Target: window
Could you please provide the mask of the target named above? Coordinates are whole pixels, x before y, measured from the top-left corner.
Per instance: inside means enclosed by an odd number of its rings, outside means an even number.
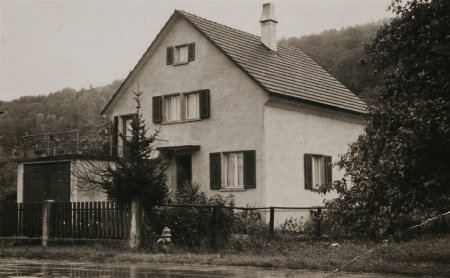
[[[189,121],[210,118],[210,95],[209,90],[200,90],[198,91],[190,92],[170,95],[153,97],[153,104],[152,109],[153,119],[153,123],[172,122]]]
[[[164,97],[164,110],[165,120],[169,122],[172,121],[176,121],[181,120],[181,116],[180,95],[171,95],[173,96],[168,96]]]
[[[186,45],[182,45],[184,46],[177,46],[175,49],[175,63],[187,63],[188,61],[188,46]]]
[[[243,152],[237,153],[227,153],[223,154],[223,166],[224,164],[223,171],[224,171],[222,183],[223,187],[230,188],[243,187],[244,183],[243,184],[244,175],[243,170],[244,172],[243,165]]]
[[[191,44],[186,44],[174,46],[167,47],[166,52],[166,64],[169,65],[177,65],[186,64],[190,62],[195,60],[195,43],[189,43]]]
[[[322,156],[313,156],[312,159],[312,181],[313,187],[314,189],[318,189],[320,184],[321,185],[326,183],[325,178],[325,171],[326,173],[325,158]]]
[[[332,181],[332,161],[331,156],[311,154],[305,154],[304,157],[305,181],[305,189],[318,190],[321,185],[331,183]]]
[[[200,118],[199,115],[199,93],[191,93],[189,94],[185,94],[185,119],[195,119]]]
[[[132,122],[133,116],[122,116],[122,124],[123,122],[122,132],[123,136],[127,137],[132,135]]]
[[[256,162],[255,151],[241,151],[237,152],[210,153],[210,188],[214,190],[221,189],[247,189],[256,187]]]

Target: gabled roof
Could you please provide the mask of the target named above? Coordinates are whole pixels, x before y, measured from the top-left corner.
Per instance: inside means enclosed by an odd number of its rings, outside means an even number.
[[[182,16],[239,67],[252,79],[270,94],[284,95],[298,99],[357,113],[366,113],[366,104],[333,77],[310,58],[298,49],[278,43],[276,54],[261,43],[261,37],[232,28],[197,16],[183,11],[175,10],[174,14],[160,33],[158,38],[171,20],[178,16]],[[132,71],[102,112],[104,112],[133,73]],[[150,46],[133,71],[135,71],[139,64],[150,50]]]

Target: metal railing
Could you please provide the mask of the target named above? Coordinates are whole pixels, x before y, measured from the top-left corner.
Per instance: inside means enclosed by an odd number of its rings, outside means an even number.
[[[110,148],[111,144],[110,139],[110,135],[107,133],[76,130],[68,131],[30,135],[20,137],[20,145],[13,150],[13,159],[28,159],[66,155],[106,156],[110,156]]]

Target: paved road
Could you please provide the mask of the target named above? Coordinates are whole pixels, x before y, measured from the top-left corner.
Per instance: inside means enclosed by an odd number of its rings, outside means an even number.
[[[226,277],[253,278],[280,277],[303,277],[307,278],[332,277],[370,278],[387,277],[395,278],[400,276],[394,276],[374,274],[358,274],[340,273],[329,275],[323,272],[309,272],[294,270],[273,270],[245,267],[200,266],[184,265],[143,264],[101,264],[85,263],[66,261],[53,261],[5,259],[0,259],[0,277],[61,277],[119,277],[142,278],[152,277],[171,278],[202,277],[222,278]]]

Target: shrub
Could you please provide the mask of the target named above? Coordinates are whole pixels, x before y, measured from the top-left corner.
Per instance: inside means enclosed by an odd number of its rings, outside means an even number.
[[[256,210],[252,210],[248,209],[250,210],[246,210],[240,211],[235,213],[235,218],[233,230],[234,234],[245,234],[251,237],[256,236],[266,235],[268,230],[268,225],[263,222],[260,213]]]
[[[215,248],[222,248],[228,241],[231,236],[234,225],[234,214],[232,208],[222,208],[225,206],[230,207],[234,207],[234,197],[230,195],[226,197],[217,194],[210,197],[200,190],[200,185],[196,184],[186,183],[183,189],[179,190],[175,196],[175,203],[185,205],[193,205],[192,207],[188,206],[176,207],[162,207],[152,212],[148,220],[150,229],[155,233],[160,233],[165,226],[169,227],[171,231],[173,242],[178,245],[194,248],[199,248],[204,249],[208,247]],[[206,206],[204,207],[193,207],[195,206]]]

